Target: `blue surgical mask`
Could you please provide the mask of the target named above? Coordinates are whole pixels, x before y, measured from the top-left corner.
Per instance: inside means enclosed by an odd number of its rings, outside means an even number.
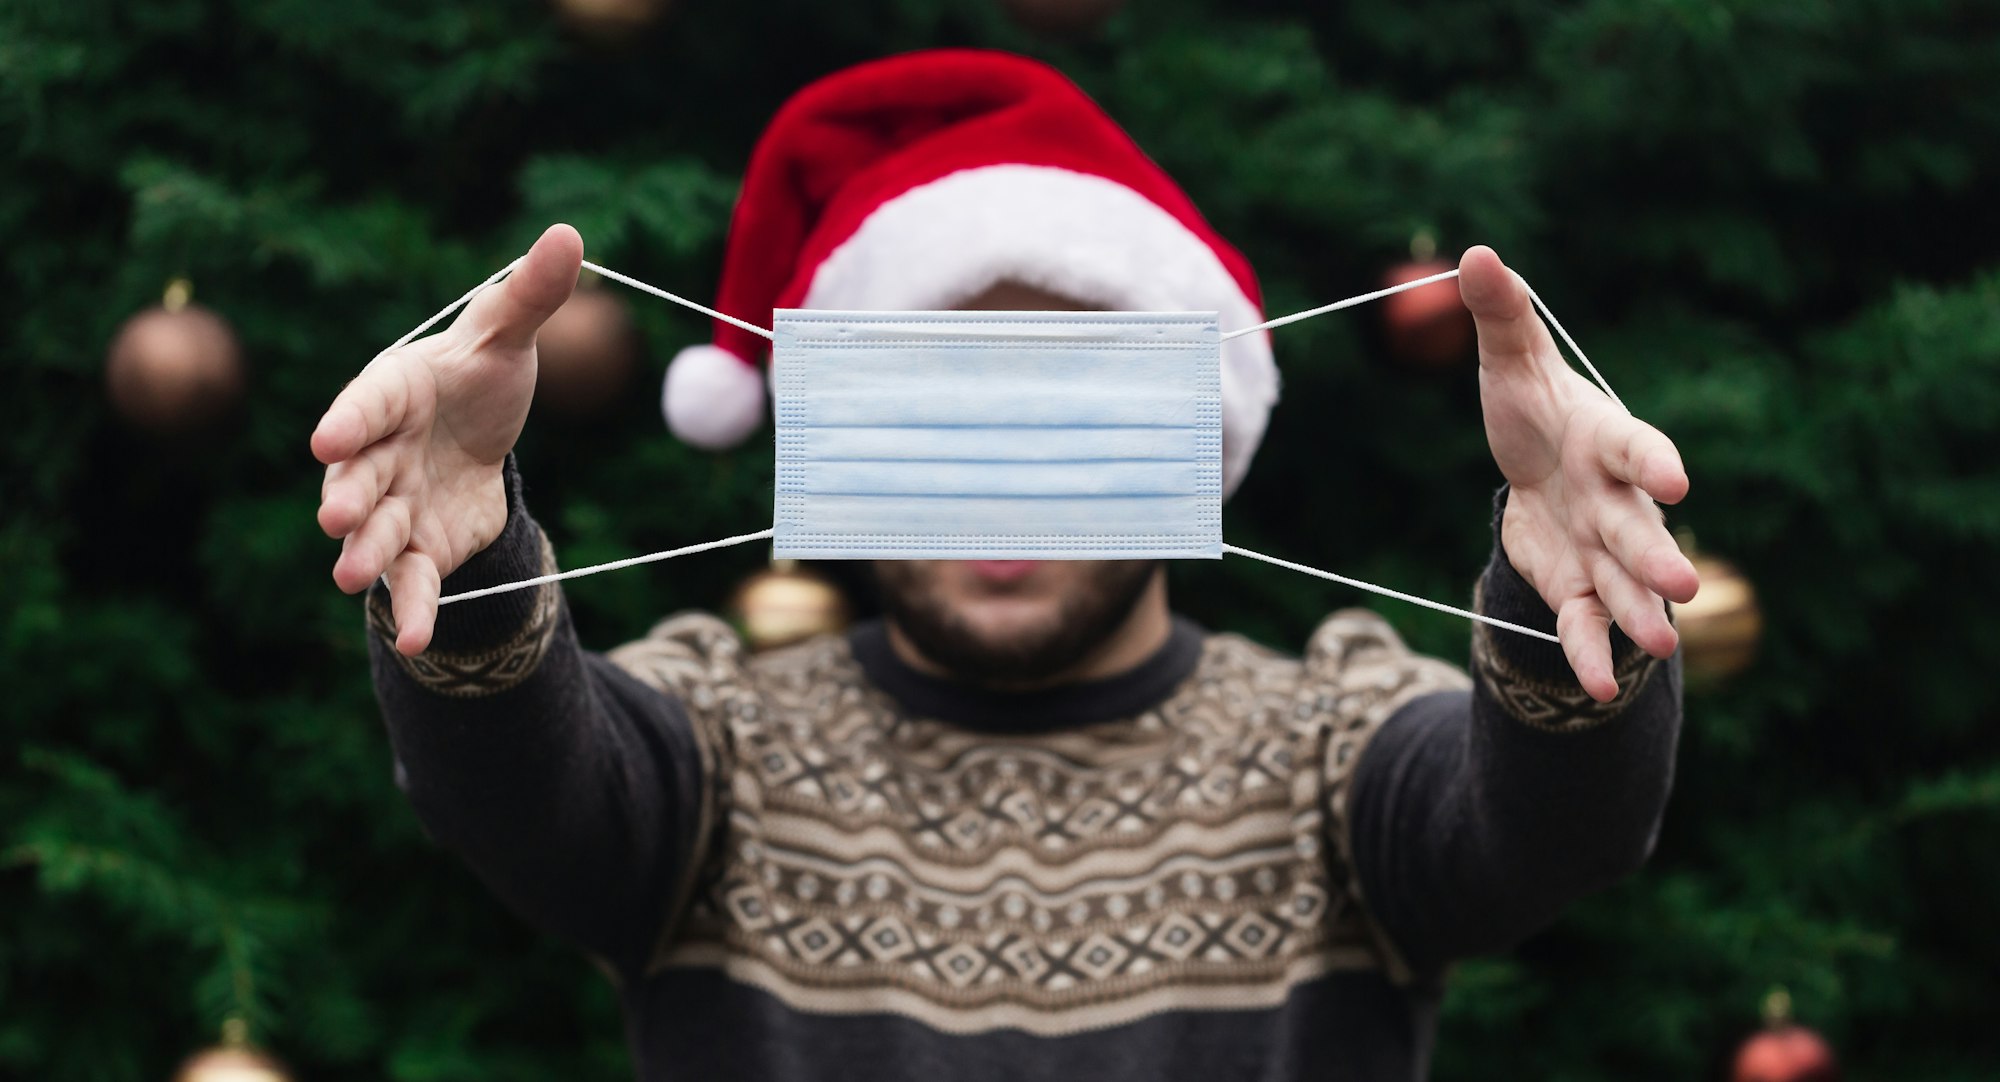
[[[1218,317],[1213,313],[849,312],[780,309],[775,315],[773,361],[777,460],[775,556],[805,558],[1034,558],[1038,559],[1221,558],[1221,421]]]

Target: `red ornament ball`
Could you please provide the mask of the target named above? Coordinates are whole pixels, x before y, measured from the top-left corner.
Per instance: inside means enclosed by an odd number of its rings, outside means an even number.
[[[1732,1082],[1839,1082],[1841,1075],[1831,1047],[1817,1033],[1803,1026],[1786,1024],[1767,1029],[1750,1037],[1740,1048],[1734,1060],[1731,1075]]]
[[[233,406],[244,388],[245,376],[239,345],[227,322],[207,308],[182,301],[147,309],[133,316],[119,329],[110,347],[106,369],[107,392],[114,409],[136,427],[162,436],[194,431],[217,419]]]
[[[1476,329],[1470,312],[1463,304],[1456,279],[1448,279],[1399,293],[1384,299],[1383,319],[1389,347],[1401,359],[1425,366],[1440,367],[1463,359],[1473,347]],[[1441,260],[1407,262],[1390,269],[1383,282],[1386,288],[1448,271],[1455,265]]]
[[[610,403],[626,387],[635,364],[634,334],[629,309],[624,301],[603,288],[579,288],[544,324],[537,337],[538,365],[535,400],[571,417],[580,417],[595,413]]]
[[[1012,21],[1026,31],[1041,37],[1062,40],[1084,38],[1096,34],[1122,7],[1125,0],[1002,0],[1002,6]]]

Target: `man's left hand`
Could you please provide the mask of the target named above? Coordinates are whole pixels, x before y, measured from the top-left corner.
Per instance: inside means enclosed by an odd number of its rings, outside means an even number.
[[[1666,529],[1656,503],[1677,504],[1690,485],[1678,451],[1665,434],[1632,416],[1567,364],[1532,305],[1525,283],[1486,246],[1468,249],[1460,263],[1459,289],[1477,324],[1483,418],[1494,459],[1511,486],[1502,521],[1502,544],[1508,558],[1557,615],[1557,636],[1584,689],[1598,702],[1617,695],[1609,635],[1613,620],[1639,647],[1658,657],[1670,656],[1679,640],[1662,601],[1688,602],[1699,587],[1698,575]]]

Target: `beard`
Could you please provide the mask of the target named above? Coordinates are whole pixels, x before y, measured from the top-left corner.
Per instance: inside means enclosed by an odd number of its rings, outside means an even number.
[[[1088,658],[1120,630],[1136,607],[1161,562],[1145,560],[1099,561],[1086,581],[1065,592],[1052,619],[998,639],[979,633],[933,588],[919,565],[902,561],[875,561],[875,576],[884,609],[900,631],[929,659],[963,682],[996,689],[1023,688],[1045,683]]]

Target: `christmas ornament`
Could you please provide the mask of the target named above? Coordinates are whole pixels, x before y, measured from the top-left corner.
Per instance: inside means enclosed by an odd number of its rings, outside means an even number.
[[[1763,1007],[1766,1028],[1743,1041],[1733,1060],[1730,1082],[1840,1082],[1841,1073],[1832,1049],[1820,1035],[1790,1020],[1790,996],[1784,988],[1778,988],[1767,994]]]
[[[559,15],[565,22],[586,35],[604,40],[616,40],[642,28],[658,19],[670,5],[668,0],[554,0],[554,5]]]
[[[848,603],[839,588],[822,575],[799,567],[796,561],[780,560],[764,571],[757,572],[741,583],[727,606],[752,650],[769,650],[819,635],[844,630],[850,618]]]
[[[290,1077],[276,1060],[247,1047],[222,1046],[199,1052],[185,1061],[174,1077],[174,1082],[290,1082]]]
[[[578,418],[595,412],[610,403],[626,385],[634,368],[635,347],[632,323],[626,301],[597,285],[594,274],[589,283],[581,283],[570,299],[547,320],[537,337],[538,367],[535,400],[564,414]]]
[[[184,1062],[173,1077],[173,1082],[291,1082],[291,1076],[278,1061],[248,1044],[247,1028],[241,1019],[231,1018],[223,1026],[223,1044],[196,1053]]]
[[[1715,680],[1733,675],[1747,668],[1754,659],[1762,629],[1762,616],[1753,585],[1732,563],[1696,551],[1692,536],[1684,533],[1680,537],[1682,550],[1688,552],[1700,578],[1700,590],[1692,601],[1674,606],[1675,620],[1680,634],[1686,672],[1692,679]]]
[[[1095,35],[1123,5],[1124,0],[1002,0],[1002,6],[1015,24],[1035,35],[1055,39],[1074,39]]]
[[[1461,297],[1458,282],[1453,278],[1396,294],[1383,300],[1383,319],[1389,348],[1402,360],[1423,366],[1440,367],[1464,359],[1475,342],[1475,324]],[[1392,267],[1383,280],[1384,288],[1453,270],[1454,264],[1435,258],[1435,241],[1427,234],[1421,233],[1411,242],[1412,261]]]
[[[186,279],[177,279],[168,285],[161,305],[140,312],[122,324],[109,349],[106,370],[107,389],[112,406],[134,426],[159,435],[181,434],[200,428],[228,411],[242,392],[245,379],[239,346],[227,323],[212,311],[191,303],[192,289]]]

